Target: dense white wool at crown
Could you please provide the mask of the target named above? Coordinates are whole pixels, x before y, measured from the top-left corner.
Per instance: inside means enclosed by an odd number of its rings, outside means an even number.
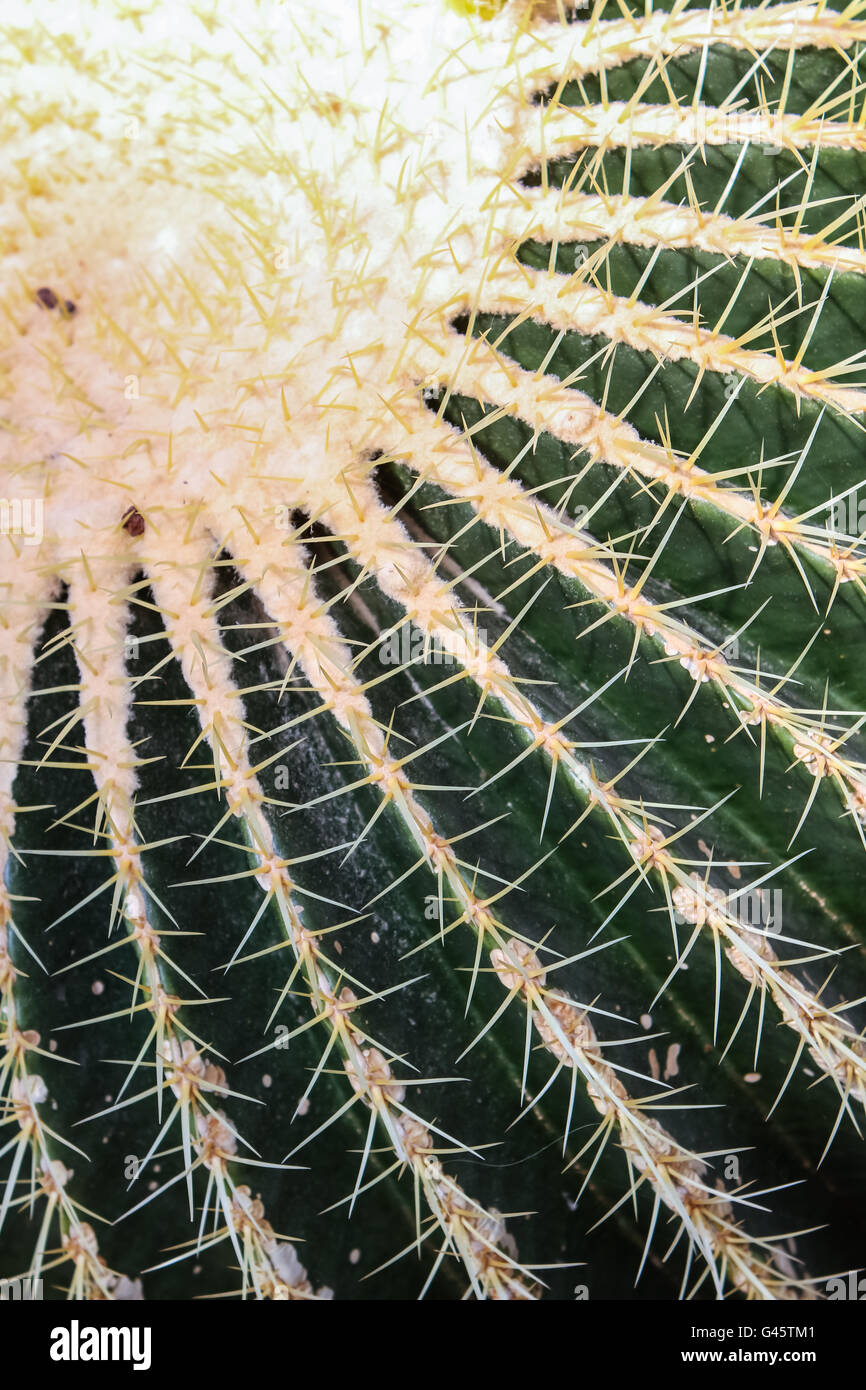
[[[7,491],[46,497],[42,559],[61,568],[93,534],[120,554],[129,543],[118,522],[129,503],[174,509],[251,474],[279,476],[292,504],[313,506],[325,471],[338,472],[371,442],[377,420],[399,408],[400,393],[417,394],[420,358],[445,333],[441,310],[452,296],[456,271],[480,262],[485,224],[478,211],[502,178],[515,97],[507,59],[527,5],[515,4],[489,24],[465,18],[430,0],[291,0],[290,4],[221,3],[211,24],[175,0],[123,12],[110,4],[41,0],[36,17],[28,0],[5,3],[0,40],[8,97],[0,122],[0,234],[9,317],[0,331],[0,385],[12,422],[0,438],[0,464]],[[35,291],[45,285],[76,306],[69,314],[39,305]]]

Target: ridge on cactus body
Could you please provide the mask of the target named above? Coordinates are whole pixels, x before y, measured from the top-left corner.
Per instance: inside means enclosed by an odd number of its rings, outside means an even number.
[[[0,1278],[29,1275],[53,1298],[670,1298],[824,1299],[862,1263],[866,1225],[860,1191],[866,1074],[862,897],[866,873],[863,461],[866,332],[864,6],[815,3],[588,5],[382,0],[149,4],[8,2],[2,16],[0,582]]]

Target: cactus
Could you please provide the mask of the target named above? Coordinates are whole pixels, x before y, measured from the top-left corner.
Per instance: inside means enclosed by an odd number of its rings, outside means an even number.
[[[0,1276],[31,1275],[51,1298],[817,1298],[864,1257],[858,1182],[866,1090],[861,886],[866,868],[862,353],[866,352],[864,6],[815,3],[480,4],[422,0],[100,4],[4,6],[0,244],[3,256],[0,691]]]

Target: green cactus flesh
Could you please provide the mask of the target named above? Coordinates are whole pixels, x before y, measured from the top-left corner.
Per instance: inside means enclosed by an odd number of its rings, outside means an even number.
[[[102,5],[15,1],[3,15],[0,639],[0,1275],[40,1277],[50,1298],[815,1298],[863,1260],[862,1147],[866,1075],[862,898],[866,872],[864,436],[866,106],[859,71],[866,29],[862,3],[561,5],[388,0]]]

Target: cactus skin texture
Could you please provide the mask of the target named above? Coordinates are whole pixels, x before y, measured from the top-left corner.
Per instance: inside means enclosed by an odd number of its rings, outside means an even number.
[[[866,26],[861,3],[565,5],[398,0],[111,4],[12,1],[2,17],[0,565],[0,1276],[33,1275],[51,1298],[822,1298],[863,1259],[862,1144],[866,1075],[862,886],[866,880],[864,433],[866,110],[859,67]]]

